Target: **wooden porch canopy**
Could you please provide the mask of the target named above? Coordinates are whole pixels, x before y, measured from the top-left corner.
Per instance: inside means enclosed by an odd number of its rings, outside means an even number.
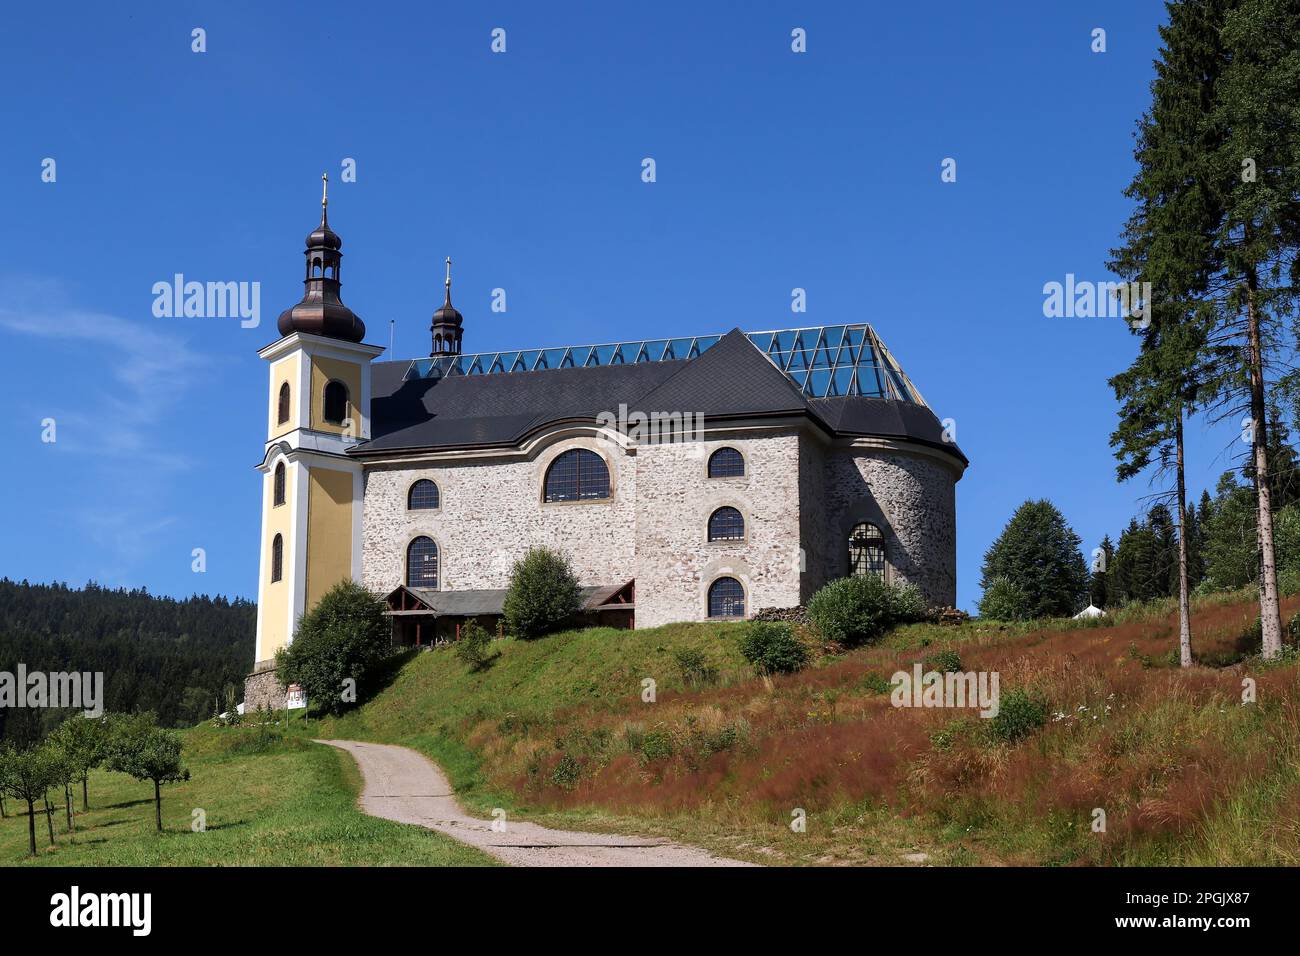
[[[447,591],[399,586],[387,595],[388,615],[394,617],[422,616],[453,617],[494,616],[503,614],[507,589],[490,589]],[[630,580],[622,584],[588,586],[580,588],[581,608],[583,612],[596,612],[610,610],[631,611],[635,609],[635,582]]]

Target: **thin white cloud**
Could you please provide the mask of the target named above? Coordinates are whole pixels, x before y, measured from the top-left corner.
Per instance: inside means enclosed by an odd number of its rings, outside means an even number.
[[[194,350],[179,336],[135,320],[71,305],[64,284],[49,279],[0,279],[0,328],[15,334],[93,346],[102,350],[106,360],[88,369],[80,369],[77,377],[86,382],[88,373],[105,375],[104,387],[92,387],[84,394],[91,408],[59,408],[52,413],[61,426],[61,443],[74,425],[78,435],[94,435],[92,442],[78,442],[76,449],[114,457],[129,457],[157,468],[184,469],[187,460],[157,445],[157,425],[210,366],[210,358]]]
[[[79,384],[74,392],[62,387],[42,396],[38,418],[54,417],[59,437],[45,452],[80,456],[79,479],[92,481],[95,493],[85,506],[61,509],[51,534],[77,543],[66,550],[75,564],[60,572],[67,577],[86,572],[107,585],[138,583],[141,571],[153,566],[179,519],[168,510],[167,478],[192,466],[186,454],[159,441],[184,398],[201,382],[211,380],[214,360],[190,347],[181,335],[143,319],[133,320],[75,305],[64,282],[40,279],[0,277],[0,332],[66,344],[66,358],[62,356],[48,369],[39,369],[51,383],[63,383],[74,377]],[[185,552],[174,560],[190,560]]]

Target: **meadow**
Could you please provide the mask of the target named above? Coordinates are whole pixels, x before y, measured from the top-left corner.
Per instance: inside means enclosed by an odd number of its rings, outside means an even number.
[[[1185,671],[1176,667],[1176,613],[1170,602],[1134,607],[1092,622],[1061,620],[1011,625],[974,621],[953,627],[924,624],[898,628],[876,646],[821,654],[811,667],[789,676],[757,676],[737,647],[747,624],[687,624],[633,632],[605,629],[568,632],[532,641],[496,640],[486,667],[474,671],[443,649],[409,655],[384,689],[351,714],[313,724],[313,734],[408,744],[442,763],[466,804],[486,815],[496,806],[549,825],[662,835],[759,862],[792,864],[965,865],[1295,864],[1300,861],[1300,679],[1294,649],[1279,663],[1260,662],[1249,593],[1201,598],[1194,609],[1193,640],[1198,665]],[[1041,708],[1041,720],[1021,729],[951,708],[891,707],[890,676],[915,664],[1000,673],[1001,690]],[[1283,606],[1288,620],[1300,607],[1294,595]],[[645,680],[653,680],[654,701],[647,701]]]

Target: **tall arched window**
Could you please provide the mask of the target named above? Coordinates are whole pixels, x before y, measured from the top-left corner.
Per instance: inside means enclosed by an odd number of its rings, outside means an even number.
[[[440,507],[439,488],[432,480],[422,479],[415,482],[410,488],[408,495],[408,510],[436,509]]]
[[[333,424],[342,424],[348,416],[348,389],[343,383],[336,380],[328,383],[324,390],[323,413],[325,422]]]
[[[738,477],[745,475],[745,464],[743,456],[737,449],[729,447],[722,447],[713,452],[708,461],[708,474],[709,478]]]
[[[745,539],[745,525],[743,515],[734,507],[723,507],[716,510],[710,517],[708,524],[708,541],[738,541]]]
[[[438,549],[436,543],[426,535],[414,539],[407,548],[407,569],[406,582],[408,587],[437,589],[438,585]]]
[[[276,465],[274,472],[273,487],[273,505],[277,506],[285,504],[286,490],[286,471],[284,463],[281,462]]]
[[[610,481],[608,469],[603,459],[594,452],[584,449],[573,449],[560,454],[547,470],[544,483],[544,502],[557,502],[606,499],[610,497]]]
[[[852,576],[873,575],[883,580],[885,576],[885,542],[880,529],[874,524],[863,522],[854,526],[849,536],[849,571]]]
[[[721,577],[713,582],[708,591],[708,616],[712,618],[717,617],[745,617],[745,598],[743,586],[735,578]]]
[[[279,390],[278,399],[278,409],[277,420],[278,424],[284,424],[289,421],[290,413],[290,386],[288,382],[283,382]]]
[[[271,583],[277,582],[282,579],[283,565],[283,539],[280,534],[276,534],[273,539],[272,545],[271,564]]]

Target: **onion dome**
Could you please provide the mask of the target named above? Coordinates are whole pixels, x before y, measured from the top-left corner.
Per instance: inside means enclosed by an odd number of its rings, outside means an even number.
[[[327,219],[327,177],[323,175],[322,214],[320,225],[306,238],[306,266],[305,289],[303,299],[278,317],[278,330],[282,336],[300,332],[360,343],[365,333],[364,323],[339,299],[342,239],[329,227]]]
[[[448,256],[446,260],[447,272],[445,282],[445,300],[443,305],[433,313],[430,329],[432,336],[432,356],[461,354],[463,315],[452,306],[450,294],[451,282],[451,260]]]

